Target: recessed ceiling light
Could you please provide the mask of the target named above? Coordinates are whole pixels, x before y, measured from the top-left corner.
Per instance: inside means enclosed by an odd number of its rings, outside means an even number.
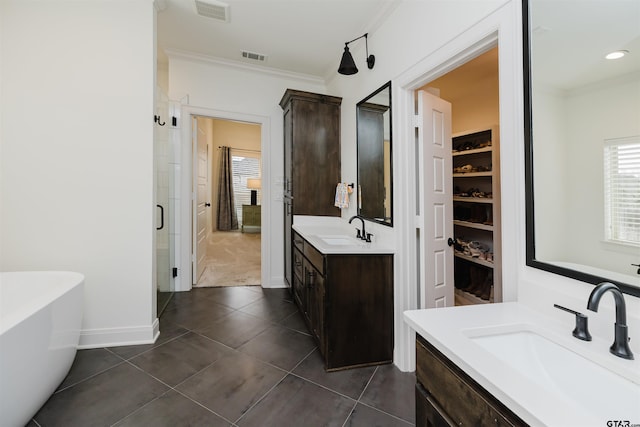
[[[625,55],[629,53],[629,51],[625,50],[619,50],[610,53],[605,56],[606,59],[611,59],[609,60],[618,59],[624,57]]]

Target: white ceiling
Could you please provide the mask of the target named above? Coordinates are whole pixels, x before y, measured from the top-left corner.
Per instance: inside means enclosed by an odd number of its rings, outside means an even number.
[[[586,0],[578,1],[536,0],[531,2],[531,22],[532,68],[536,81],[552,87],[568,90],[639,71],[640,67],[640,0]],[[629,55],[622,59],[613,61],[603,58],[606,54],[619,49],[629,50]]]
[[[327,80],[337,69],[345,43],[369,32],[369,54],[376,54],[375,31],[402,0],[200,0],[226,3],[229,7],[230,22],[223,22],[196,14],[195,0],[156,0],[159,9],[157,22],[159,62],[166,62],[165,49],[194,53],[218,59],[312,76]],[[600,80],[640,70],[640,0],[582,0],[578,1],[534,0],[532,4],[532,36],[534,73],[537,81],[563,89],[579,87]],[[350,45],[357,67],[365,68],[364,38]],[[616,49],[628,49],[631,53],[627,59],[612,62],[603,59],[604,54]],[[262,63],[241,57],[242,50],[266,55],[267,60]]]
[[[196,14],[195,0],[159,0],[157,22],[159,61],[166,61],[164,50],[169,49],[195,53],[225,60],[238,62],[319,77],[324,79],[337,69],[344,47],[344,43],[369,32],[369,53],[375,55],[375,38],[373,33],[401,0],[224,0],[229,7],[230,22],[224,22]],[[242,58],[241,51],[248,51],[268,56],[264,63]],[[364,52],[361,56],[354,53],[354,58],[358,67],[366,67]],[[350,45],[352,51],[365,43],[364,38]]]

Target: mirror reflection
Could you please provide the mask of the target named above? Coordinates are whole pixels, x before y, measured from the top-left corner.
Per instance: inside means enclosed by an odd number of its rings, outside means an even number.
[[[389,226],[393,226],[392,213],[392,189],[391,150],[392,146],[391,135],[391,82],[389,82],[357,104],[357,130],[358,214],[364,218]]]
[[[640,294],[640,260],[640,1],[566,1],[530,0],[524,2],[524,10],[529,12],[529,29],[524,32],[530,44],[530,80],[525,77],[525,94],[530,96],[530,110],[526,116],[528,150],[527,264],[591,283],[607,280],[620,284],[627,293]],[[606,59],[606,54],[622,50],[626,55],[617,59]]]

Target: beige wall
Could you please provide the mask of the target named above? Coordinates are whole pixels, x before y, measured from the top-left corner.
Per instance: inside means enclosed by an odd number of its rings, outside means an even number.
[[[499,93],[498,48],[496,47],[439,78],[429,83],[426,87],[439,89],[440,97],[452,103],[452,134],[485,128],[492,125],[499,125]]]
[[[228,146],[234,149],[239,149],[249,150],[248,154],[260,155],[261,143],[261,128],[258,124],[238,122],[229,120],[209,119],[211,123],[212,157],[212,161],[211,165],[212,171],[212,189],[211,193],[212,207],[211,224],[212,230],[216,230],[216,208],[218,197],[218,181],[220,154],[219,146]]]

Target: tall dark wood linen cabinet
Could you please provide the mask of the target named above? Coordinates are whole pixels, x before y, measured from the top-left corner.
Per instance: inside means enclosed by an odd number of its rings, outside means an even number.
[[[284,117],[284,207],[285,211],[284,230],[285,256],[285,278],[287,285],[291,288],[292,278],[292,233],[293,215],[341,216],[340,209],[334,207],[334,201],[336,186],[341,179],[340,126],[341,104],[342,98],[288,89],[280,102]]]

